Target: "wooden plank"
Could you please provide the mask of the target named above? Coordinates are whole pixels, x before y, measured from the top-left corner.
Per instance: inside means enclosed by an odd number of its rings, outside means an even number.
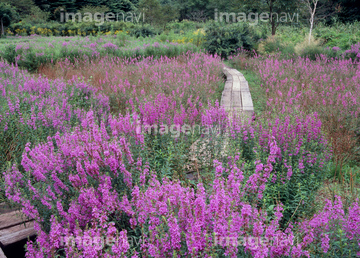
[[[0,247],[0,258],[6,258],[5,254],[4,253]]]
[[[246,82],[246,81],[245,77],[241,74],[240,73],[239,78],[240,82]]]
[[[233,83],[232,90],[235,91],[240,91],[241,89],[240,82],[237,78],[237,80],[234,80]]]
[[[231,75],[238,75],[236,76],[242,75],[239,71],[235,69],[231,69],[230,72]]]
[[[34,221],[28,221],[30,222],[22,223],[20,224],[9,228],[1,229],[0,232],[0,238],[1,238],[7,235],[12,234],[18,231],[20,231],[24,229],[33,228],[34,226]]]
[[[221,101],[221,106],[226,107],[230,107],[231,105],[231,92],[229,91],[223,91]]]
[[[8,213],[2,214],[0,216],[0,230],[6,228],[14,226],[23,223],[21,222],[26,222],[30,220],[29,218],[24,215],[19,211],[13,211]]]
[[[230,91],[231,93],[232,89],[232,82],[228,81],[227,80],[224,87],[224,91]]]
[[[244,110],[254,111],[253,104],[250,92],[244,91],[245,92],[241,92],[242,101],[243,109]]]
[[[241,82],[241,89],[242,93],[244,91],[250,91],[249,88],[248,83],[246,80],[245,82]]]
[[[242,106],[241,97],[241,92],[239,91],[235,91],[235,89],[232,93],[231,104],[232,107],[235,107],[240,108]]]
[[[31,221],[24,224],[21,224],[10,228],[4,229],[0,231],[0,243],[4,246],[6,246],[17,242],[27,238],[33,236],[37,233],[34,229],[34,223],[35,222]]]

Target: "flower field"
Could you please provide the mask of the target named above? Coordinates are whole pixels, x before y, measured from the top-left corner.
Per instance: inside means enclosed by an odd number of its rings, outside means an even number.
[[[316,61],[302,58],[286,60],[276,56],[249,56],[241,52],[229,58],[231,66],[255,71],[266,93],[264,110],[249,121],[238,115],[230,116],[219,104],[224,85],[221,57],[208,54],[173,43],[141,42],[128,49],[128,45],[121,46],[115,37],[107,36],[98,38],[68,38],[64,40],[41,40],[41,44],[34,47],[31,40],[14,45],[14,54],[8,46],[3,49],[2,57],[12,53],[14,62],[0,62],[0,137],[5,140],[0,143],[0,158],[2,174],[2,198],[20,207],[24,214],[35,220],[36,240],[27,243],[26,257],[360,257],[360,217],[358,177],[343,168],[345,163],[357,161],[360,89],[360,69],[356,61],[320,58]],[[333,176],[350,184],[351,190],[348,195],[335,194],[318,198],[328,179]],[[20,69],[35,61],[39,62],[34,73]],[[187,178],[188,168],[196,168],[197,180]],[[192,151],[191,146],[198,142],[205,150]]]
[[[160,103],[164,101],[170,102],[175,101],[171,104],[176,107],[173,111],[180,109],[188,114],[195,113],[189,109],[193,108],[195,103],[200,107],[204,104],[205,106],[215,96],[220,100],[222,89],[223,80],[221,77],[222,69],[219,58],[196,53],[194,54],[185,54],[175,58],[164,57],[160,59],[155,59],[151,57],[140,60],[139,58],[127,59],[103,57],[94,61],[82,60],[76,60],[72,63],[69,59],[52,66],[48,66],[41,68],[39,72],[49,78],[62,78],[69,80],[76,78],[83,78],[90,81],[93,86],[110,96],[110,100],[118,107],[118,111],[125,114],[127,110],[131,112],[135,112],[140,104],[145,102],[154,101]],[[160,95],[165,95],[168,99],[161,100]]]
[[[317,114],[322,123],[322,129],[326,134],[327,139],[331,144],[332,149],[336,164],[336,169],[335,173],[341,173],[341,165],[347,161],[357,159],[359,154],[357,147],[359,143],[359,127],[360,123],[359,116],[360,108],[359,104],[360,98],[360,71],[357,61],[339,59],[333,60],[324,56],[316,61],[312,61],[303,58],[284,60],[274,57],[265,59],[258,57],[245,61],[244,56],[240,54],[232,60],[235,66],[241,63],[249,69],[257,72],[262,83],[261,87],[264,88],[265,94],[263,98],[266,103],[262,116],[267,117],[271,117],[274,112],[286,114],[291,113]],[[358,48],[355,44],[351,49],[353,51]],[[339,177],[344,176],[339,174]]]
[[[72,36],[66,37],[45,37],[34,35],[27,37],[18,37],[9,42],[7,42],[0,47],[0,56],[8,62],[14,64],[16,63],[19,67],[24,68],[31,72],[38,70],[40,66],[50,63],[53,64],[66,58],[71,60],[72,62],[76,59],[82,59],[89,60],[96,59],[100,57],[111,56],[118,57],[122,59],[127,58],[142,58],[151,56],[157,58],[163,56],[172,57],[189,52],[197,52],[201,51],[198,47],[190,43],[180,44],[176,42],[149,40],[143,40],[129,37],[125,34],[117,35],[99,37],[90,36],[86,37],[76,37]]]

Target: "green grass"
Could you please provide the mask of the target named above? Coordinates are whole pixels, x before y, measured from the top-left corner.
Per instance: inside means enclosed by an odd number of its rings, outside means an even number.
[[[75,62],[75,60],[84,58],[95,59],[101,56],[113,56],[121,58],[129,58],[153,56],[155,58],[166,56],[171,58],[189,52],[198,52],[202,49],[191,43],[182,44],[167,42],[163,42],[159,43],[156,38],[144,37],[135,38],[125,35],[116,35],[118,36],[81,37],[77,36],[71,37],[42,37],[40,36],[14,39],[10,38],[2,40],[0,46],[0,57],[10,63],[17,63],[20,68],[24,68],[31,72],[37,71],[40,66],[50,62],[55,63],[66,58],[71,62]],[[19,55],[22,58],[16,61]],[[112,43],[109,48],[108,43]],[[118,48],[113,48],[114,44]]]
[[[264,111],[266,106],[266,93],[265,88],[262,87],[262,82],[260,78],[255,71],[253,71],[248,69],[246,70],[239,70],[244,76],[245,78],[248,82],[252,99],[253,101],[254,109],[256,113],[260,113]]]
[[[315,25],[312,35],[314,39],[320,43],[320,47],[325,48],[339,47],[343,51],[351,48],[351,46],[359,42],[360,42],[360,29],[359,31],[360,22],[355,22],[347,24],[340,23],[336,23],[330,26],[320,23]],[[294,48],[296,45],[301,44],[308,39],[309,31],[309,27],[306,25],[280,25],[277,29],[275,37],[276,38],[276,42],[281,51],[292,54],[291,48]],[[262,29],[267,32],[266,35],[267,37],[271,37],[270,32],[264,28]],[[266,25],[260,24],[258,30]],[[269,45],[269,41],[268,43],[265,45]]]
[[[329,162],[327,171],[328,169],[327,179],[323,183],[317,193],[317,197],[314,203],[315,210],[318,211],[322,210],[326,202],[326,199],[334,200],[336,196],[340,196],[343,202],[345,207],[347,207],[357,199],[360,195],[360,168],[359,164],[354,164],[348,163],[343,166],[341,170],[340,176],[338,171],[334,162]]]

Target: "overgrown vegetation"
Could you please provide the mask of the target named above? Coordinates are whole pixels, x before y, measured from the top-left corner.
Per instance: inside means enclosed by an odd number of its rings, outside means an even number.
[[[225,24],[211,23],[207,28],[205,32],[204,44],[203,44],[207,52],[211,54],[218,54],[221,58],[225,59],[229,56],[234,53],[239,49],[252,50],[254,47],[257,41],[261,36],[257,35],[247,24],[237,23],[231,25],[225,26]]]
[[[200,1],[161,1],[155,0],[127,1],[48,1],[14,0],[5,6],[11,9],[11,16],[0,8],[0,15],[8,15],[7,38],[0,40],[0,137],[1,201],[21,207],[24,214],[35,220],[37,239],[27,243],[27,257],[306,257],[356,257],[360,255],[359,158],[360,48],[357,15],[348,18],[352,23],[342,24],[337,19],[346,19],[344,13],[351,14],[348,0],[319,1],[318,11],[323,14],[309,37],[308,14],[301,1],[244,1],[226,3],[218,0]],[[237,114],[229,114],[219,104],[224,85],[223,62],[238,69],[248,81],[256,113],[250,121]],[[144,11],[148,21],[133,22],[105,22],[99,26],[94,22],[57,22],[64,11],[85,13],[114,12],[125,14]],[[219,22],[217,15],[221,12],[238,12],[291,11],[297,9],[301,20],[286,22],[267,20],[255,25],[250,21]]]
[[[118,36],[101,38],[99,37],[73,38],[63,39],[65,38],[44,39],[35,37],[32,41],[28,40],[16,45],[11,43],[5,44],[0,52],[1,57],[10,63],[26,69],[31,72],[37,71],[41,65],[51,64],[55,65],[57,62],[67,60],[73,63],[76,61],[87,60],[94,60],[104,56],[117,57],[123,59],[144,58],[149,57],[160,58],[164,56],[171,58],[190,52],[199,52],[200,48],[195,45],[190,43],[182,44],[170,42],[159,42],[141,39],[130,38],[123,34],[116,35]],[[30,42],[36,42],[40,43],[35,46]]]

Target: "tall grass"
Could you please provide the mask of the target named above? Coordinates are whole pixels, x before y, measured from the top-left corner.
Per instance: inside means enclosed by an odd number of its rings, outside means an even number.
[[[157,58],[164,56],[173,57],[189,52],[199,52],[200,48],[190,43],[182,44],[174,42],[158,42],[153,39],[136,39],[123,34],[119,34],[115,36],[93,37],[91,36],[82,38],[80,37],[47,38],[41,37],[32,39],[32,37],[16,44],[10,42],[3,45],[0,49],[0,57],[4,59],[8,62],[14,64],[31,72],[37,71],[40,66],[49,63],[54,64],[61,60],[67,59],[73,61],[76,59],[91,60],[106,56],[112,56],[122,58],[134,58],[136,57],[143,58],[151,56]]]
[[[121,58],[103,57],[95,60],[77,60],[73,63],[68,60],[52,65],[47,65],[43,66],[39,69],[39,73],[53,79],[58,78],[63,78],[66,80],[77,78],[83,78],[95,87],[110,97],[113,112],[120,112],[124,115],[127,111],[134,112],[138,108],[141,103],[157,101],[158,95],[164,95],[177,103],[177,107],[188,111],[194,103],[197,107],[206,106],[210,100],[213,104],[216,99],[220,101],[223,85],[221,60],[217,57],[213,57],[203,54],[196,54],[187,53],[174,58],[163,57],[159,59],[149,57],[142,60],[139,58],[125,59]]]

